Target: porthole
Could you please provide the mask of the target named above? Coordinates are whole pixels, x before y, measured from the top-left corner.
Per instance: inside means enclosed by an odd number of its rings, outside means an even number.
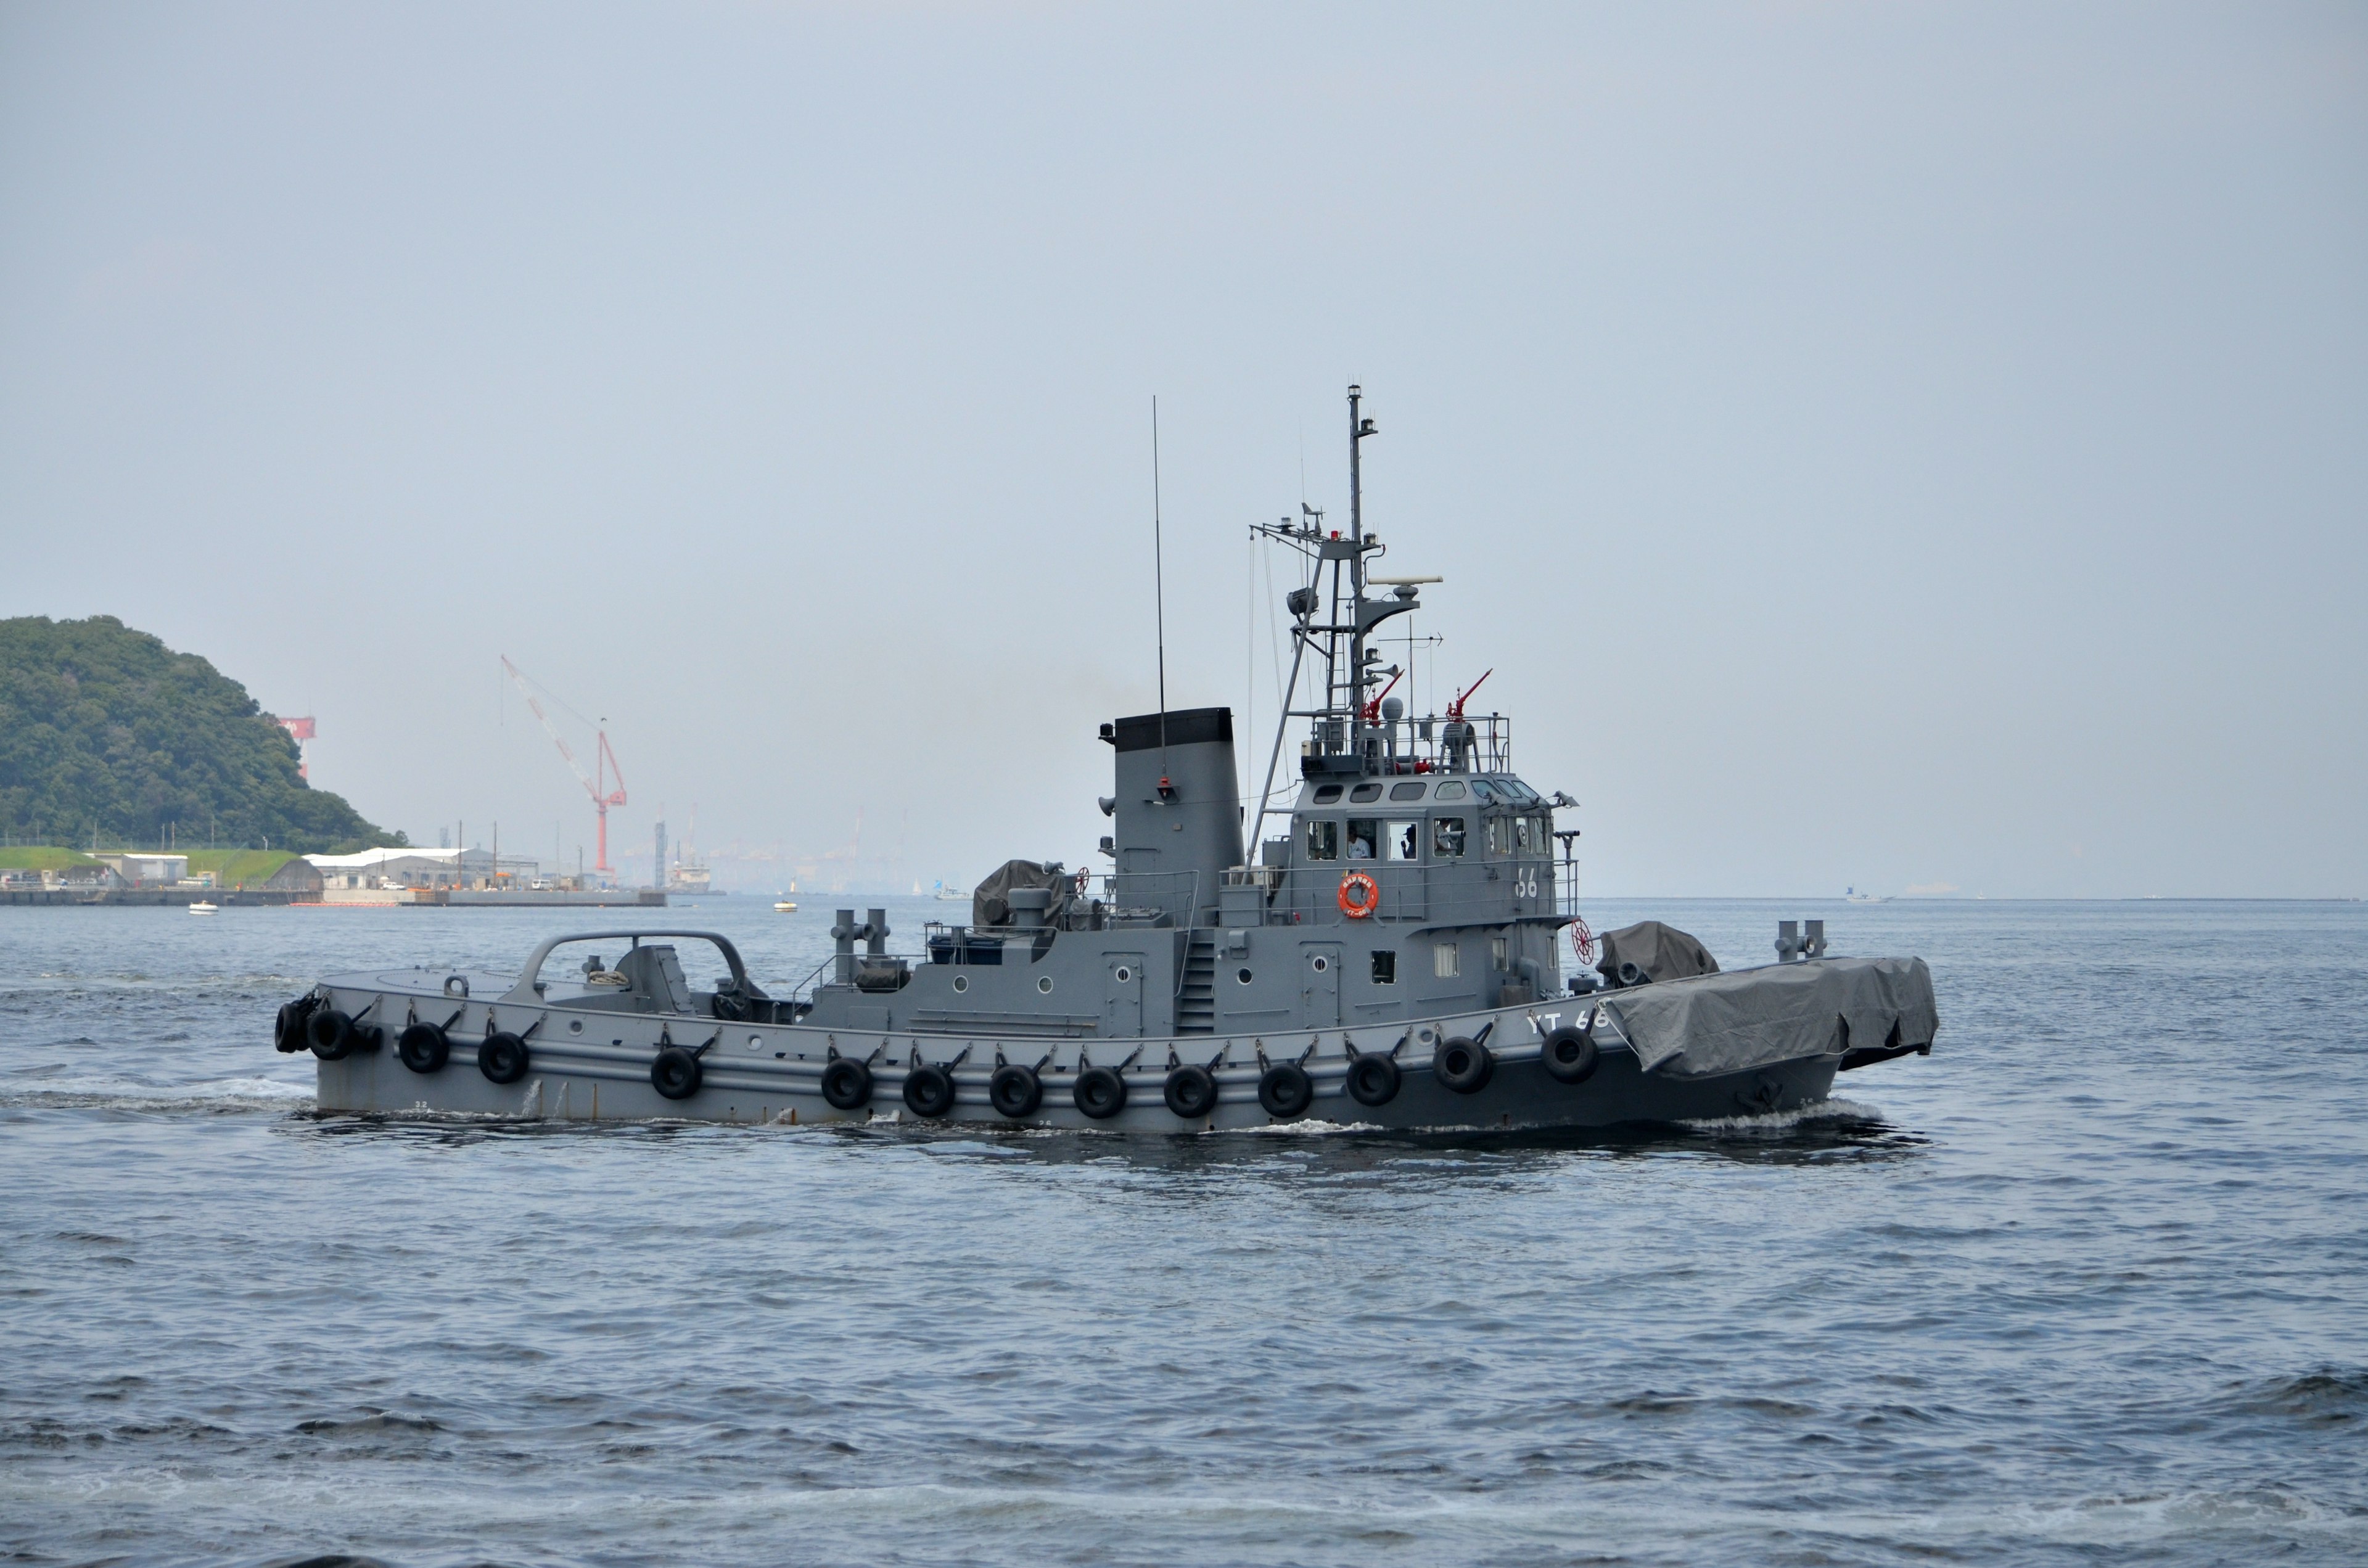
[[[1313,967],[1317,973],[1327,971],[1329,965],[1327,956],[1318,955],[1313,959]]]
[[[952,990],[958,994],[966,993],[969,988],[969,982],[967,977],[962,975],[956,975],[951,982]]]
[[[1130,983],[1132,976],[1132,971],[1128,966],[1121,965],[1115,970],[1115,978],[1118,983]]]
[[[580,1034],[583,1029],[583,1022],[579,1019],[571,1019],[568,1026],[570,1033]]]
[[[1253,978],[1251,970],[1246,967],[1237,971],[1237,980],[1239,983],[1246,985],[1251,983]]]
[[[761,1036],[752,1035],[748,1038],[747,1048],[753,1051],[762,1051],[765,1042]]]
[[[1038,978],[1036,984],[1040,994],[1050,994],[1053,989],[1053,982],[1052,977],[1048,975]]]

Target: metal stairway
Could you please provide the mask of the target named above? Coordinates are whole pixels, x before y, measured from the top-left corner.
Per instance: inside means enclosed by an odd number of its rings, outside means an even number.
[[[1187,933],[1187,950],[1177,1002],[1177,1034],[1212,1034],[1214,1023],[1214,983],[1216,932],[1212,929],[1193,929]]]

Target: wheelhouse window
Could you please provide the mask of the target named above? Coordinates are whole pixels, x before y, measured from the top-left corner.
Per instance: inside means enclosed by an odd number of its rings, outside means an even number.
[[[1466,787],[1462,781],[1451,779],[1440,782],[1433,798],[1439,801],[1460,801],[1466,798]]]
[[[1378,858],[1381,824],[1376,819],[1349,819],[1348,824],[1348,858],[1351,860],[1371,860]]]
[[[1512,818],[1492,815],[1485,819],[1487,851],[1491,858],[1501,858],[1511,854],[1513,839]]]
[[[1465,852],[1467,821],[1463,816],[1443,816],[1433,819],[1432,835],[1434,858],[1461,858]]]
[[[1337,820],[1316,819],[1306,822],[1306,858],[1311,861],[1337,861],[1339,858],[1339,824]]]
[[[1350,792],[1349,798],[1351,801],[1360,803],[1372,801],[1380,799],[1382,785],[1378,782],[1367,782],[1355,785]]]
[[[1338,801],[1342,792],[1342,786],[1337,784],[1322,785],[1316,789],[1314,795],[1314,804],[1329,804]]]
[[[1410,780],[1392,785],[1388,798],[1394,802],[1421,800],[1426,786],[1421,780]]]
[[[1420,844],[1419,824],[1412,821],[1389,822],[1384,838],[1385,858],[1396,862],[1409,862],[1418,859]]]

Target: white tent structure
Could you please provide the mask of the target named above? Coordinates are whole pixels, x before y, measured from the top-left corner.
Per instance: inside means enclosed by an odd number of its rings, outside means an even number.
[[[479,886],[495,874],[495,863],[494,853],[481,849],[435,849],[421,847],[384,847],[347,855],[313,855],[303,858],[321,871],[325,889],[448,888]]]

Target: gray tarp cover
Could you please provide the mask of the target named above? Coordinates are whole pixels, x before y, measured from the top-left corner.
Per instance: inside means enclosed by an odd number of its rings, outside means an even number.
[[[977,885],[973,894],[973,926],[999,926],[1010,924],[1013,916],[1008,895],[1013,890],[1042,888],[1055,893],[1048,911],[1048,925],[1063,927],[1074,882],[1065,871],[1026,860],[1010,859]]]
[[[1624,983],[1619,971],[1623,964],[1632,964],[1650,980],[1657,982],[1718,972],[1719,966],[1698,938],[1658,921],[1647,921],[1603,934],[1598,938],[1603,954],[1597,969],[1613,983]]]
[[[1916,958],[1838,958],[1791,963],[1627,988],[1605,995],[1600,1003],[1648,1071],[1665,1066],[1675,1076],[1701,1076],[1843,1051],[1842,1019],[1848,1019],[1848,1041],[1855,1047],[1881,1046],[1896,1022],[1903,1045],[1929,1045],[1938,1028],[1937,1005],[1927,964]]]

